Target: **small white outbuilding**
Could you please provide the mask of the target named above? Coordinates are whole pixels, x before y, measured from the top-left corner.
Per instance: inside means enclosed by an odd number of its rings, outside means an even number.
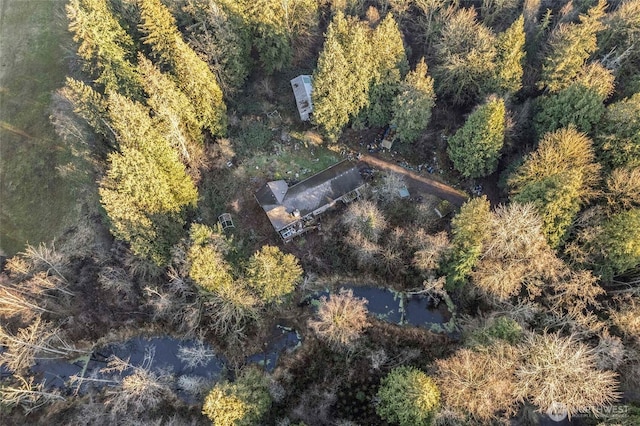
[[[294,94],[301,121],[309,121],[309,114],[313,111],[313,107],[311,95],[312,89],[312,79],[310,75],[300,75],[290,81]]]

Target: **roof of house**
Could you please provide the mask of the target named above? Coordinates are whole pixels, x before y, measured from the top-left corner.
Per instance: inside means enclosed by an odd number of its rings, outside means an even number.
[[[299,219],[293,215],[296,211],[303,217],[333,202],[348,193],[360,187],[364,184],[357,164],[345,160],[301,182],[290,187],[289,188],[284,180],[267,182],[255,195],[257,200],[267,214],[274,228],[279,231]]]

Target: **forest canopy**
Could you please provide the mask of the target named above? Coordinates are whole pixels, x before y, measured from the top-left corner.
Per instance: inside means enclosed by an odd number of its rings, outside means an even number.
[[[78,193],[77,222],[50,244],[30,245],[4,262],[0,278],[0,409],[17,425],[27,412],[36,424],[124,424],[135,418],[145,424],[287,425],[368,424],[421,425],[528,423],[565,415],[591,422],[638,423],[640,398],[640,151],[640,0],[605,1],[307,0],[68,0],[61,16],[68,30],[66,76],[56,94],[38,94],[38,99],[50,98],[51,124],[74,158],[56,167],[57,173],[86,183]],[[310,121],[301,121],[291,85],[299,75],[311,83]],[[49,366],[59,364],[77,372],[49,382]],[[134,347],[153,340],[136,356]]]

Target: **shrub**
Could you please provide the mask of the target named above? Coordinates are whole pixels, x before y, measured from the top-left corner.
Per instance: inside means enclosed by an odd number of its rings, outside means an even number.
[[[216,384],[206,397],[204,403],[202,412],[217,426],[252,426],[258,423],[264,414],[269,410],[271,403],[266,379],[261,372],[252,368],[244,371],[240,377],[234,383],[224,382]]]
[[[266,123],[248,118],[243,118],[240,126],[239,133],[231,140],[234,142],[233,147],[235,151],[239,156],[246,157],[258,152],[268,152],[272,146],[273,137],[273,133]]]
[[[386,219],[381,211],[372,201],[367,200],[351,203],[342,217],[342,221],[345,226],[360,234],[368,240],[372,242],[377,242],[387,225]]]
[[[332,294],[329,298],[323,297],[318,311],[317,318],[309,321],[309,325],[319,338],[335,349],[341,350],[352,348],[355,342],[366,328],[370,325],[367,318],[366,300],[354,298],[352,290],[347,290],[341,289],[338,294]]]
[[[440,393],[434,381],[420,370],[405,365],[394,369],[382,380],[378,395],[380,402],[376,410],[383,419],[401,426],[414,426],[430,424],[434,413],[439,404]]]
[[[488,346],[499,340],[503,340],[510,344],[515,344],[519,342],[523,334],[523,329],[517,322],[510,318],[505,316],[502,316],[490,319],[484,326],[472,332],[468,339],[468,344],[471,346]]]

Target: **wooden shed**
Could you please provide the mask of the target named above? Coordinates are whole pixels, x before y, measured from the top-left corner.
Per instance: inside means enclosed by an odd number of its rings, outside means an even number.
[[[302,121],[309,121],[310,117],[309,115],[313,110],[311,94],[312,90],[312,79],[310,75],[299,75],[290,81],[294,94],[298,111]]]

